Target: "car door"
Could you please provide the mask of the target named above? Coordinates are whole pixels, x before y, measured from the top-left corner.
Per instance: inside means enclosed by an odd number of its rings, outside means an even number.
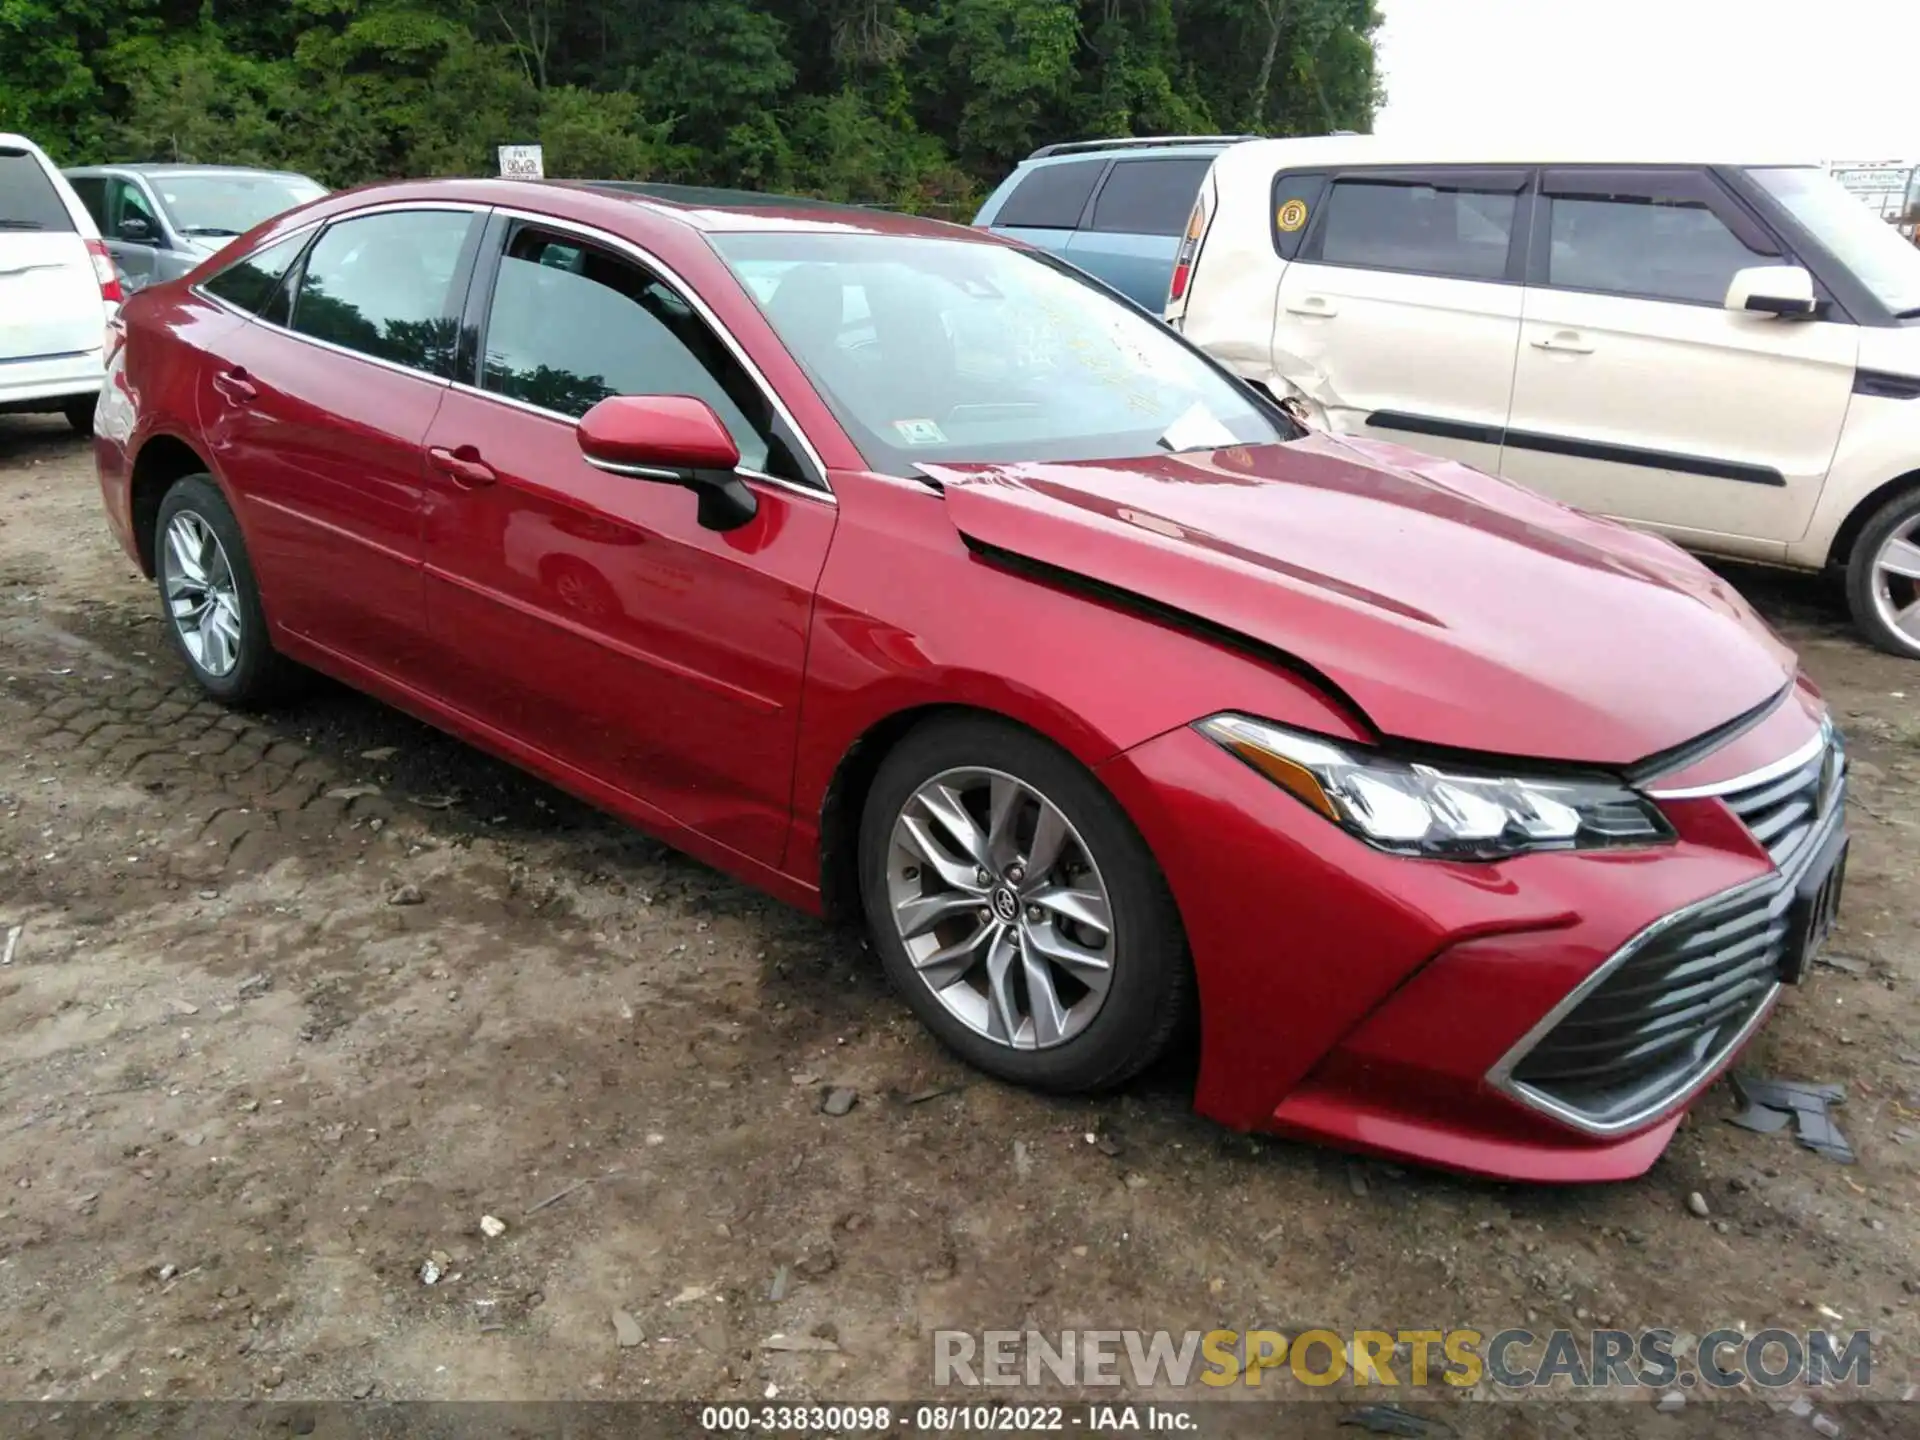
[[[1384,438],[1493,470],[1499,463],[1501,431],[1506,422],[1521,320],[1527,169],[1434,167],[1409,170],[1360,170],[1335,173],[1316,207],[1277,208],[1275,224],[1309,226],[1299,253],[1281,275],[1272,342],[1274,370],[1320,406],[1335,431]]]
[[[448,386],[467,274],[483,219],[474,207],[419,207],[381,210],[337,219],[315,238],[259,318],[219,337],[198,402],[214,465],[235,492],[270,620],[341,659],[405,679],[414,672],[427,645],[421,591],[425,436]],[[204,288],[219,297],[219,276]]]
[[[821,472],[687,286],[619,241],[545,223],[496,221],[500,245],[475,281],[473,322],[484,336],[474,385],[454,388],[428,435],[427,607],[434,641],[432,684],[447,701],[474,718],[752,858],[776,864],[785,844],[808,618],[837,513]],[[578,447],[574,422],[601,399],[614,394],[692,394],[712,404],[735,438],[759,509],[744,527],[720,532],[699,525],[694,493],[673,484],[610,473],[587,464]]]
[[[1778,239],[1705,169],[1609,169],[1570,167],[1542,171],[1503,473],[1581,508],[1650,525],[1711,547],[1732,536],[1740,547],[1766,556],[1804,532],[1839,439],[1853,384],[1859,331],[1842,317],[1791,319],[1724,308],[1730,280],[1744,268],[1795,263]]]
[[[1212,156],[1123,158],[1115,161],[1101,184],[1085,224],[1071,235],[1065,247],[1066,258],[1158,315],[1164,309],[1178,247]]]
[[[165,235],[154,204],[138,180],[123,176],[110,176],[106,183],[107,224],[103,236],[126,290],[132,293],[154,282]]]

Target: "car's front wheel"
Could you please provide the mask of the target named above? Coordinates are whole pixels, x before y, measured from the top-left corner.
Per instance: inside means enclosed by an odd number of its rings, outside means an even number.
[[[958,717],[932,722],[909,735],[884,759],[865,802],[860,841],[861,885],[869,926],[889,977],[919,1017],[943,1042],[978,1068],[1007,1080],[1054,1091],[1092,1091],[1119,1085],[1161,1055],[1190,1008],[1193,984],[1183,933],[1167,885],[1144,842],[1109,793],[1073,758],[1031,732],[989,717]]]
[[[254,574],[239,526],[221,491],[208,475],[189,475],[175,482],[160,502],[156,526],[154,571],[170,638],[203,690],[227,704],[263,704],[283,693],[293,668],[272,647]]]
[[[1849,608],[1857,626],[1879,649],[1907,658],[1920,659],[1920,489],[1911,489],[1890,498],[1871,517],[1858,536],[1848,566],[1847,581]]]

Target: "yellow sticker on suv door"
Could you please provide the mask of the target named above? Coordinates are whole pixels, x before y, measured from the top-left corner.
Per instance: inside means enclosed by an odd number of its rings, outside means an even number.
[[[1294,233],[1304,228],[1308,220],[1309,214],[1308,206],[1302,199],[1294,198],[1288,200],[1278,208],[1276,219],[1276,223],[1281,232]]]

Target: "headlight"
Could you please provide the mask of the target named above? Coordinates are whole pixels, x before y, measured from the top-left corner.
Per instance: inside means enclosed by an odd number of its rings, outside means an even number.
[[[1402,761],[1362,747],[1345,745],[1236,714],[1221,714],[1197,723],[1201,732],[1338,825],[1379,848],[1401,854],[1439,858],[1490,859],[1541,849],[1581,849],[1654,844],[1672,839],[1674,832],[1650,799],[1605,777],[1525,778],[1489,771]]]

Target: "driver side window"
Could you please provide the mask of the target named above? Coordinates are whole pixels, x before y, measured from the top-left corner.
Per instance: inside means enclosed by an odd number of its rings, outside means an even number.
[[[499,267],[486,328],[481,381],[483,389],[577,420],[602,399],[618,395],[689,395],[707,402],[735,438],[743,468],[790,478],[801,478],[775,430],[770,404],[755,382],[683,298],[639,264],[577,238],[525,226],[512,235]]]
[[[110,238],[132,238],[121,229],[127,220],[132,219],[145,225],[145,239],[157,240],[160,234],[160,226],[151,206],[139,187],[131,181],[116,178],[109,182],[109,211],[111,226]]]

